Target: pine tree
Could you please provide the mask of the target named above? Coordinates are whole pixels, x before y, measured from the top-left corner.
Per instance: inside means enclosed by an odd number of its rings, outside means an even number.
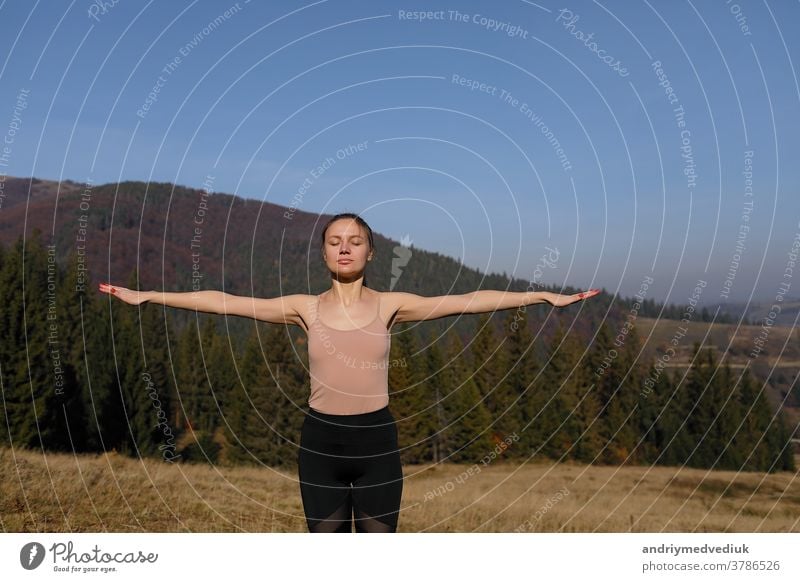
[[[426,392],[432,399],[432,407],[422,412],[426,420],[417,423],[417,428],[425,429],[425,435],[420,434],[420,438],[430,439],[430,460],[423,456],[418,460],[423,461],[429,460],[435,463],[443,462],[446,448],[442,434],[446,427],[444,409],[444,398],[448,391],[447,382],[450,376],[446,372],[447,365],[438,342],[432,342],[426,351],[427,360],[426,367],[428,374],[424,384]]]
[[[164,454],[170,458],[176,454],[177,428],[171,421],[173,417],[173,408],[172,395],[176,392],[172,376],[169,371],[168,340],[168,322],[164,319],[169,314],[157,305],[145,303],[135,310],[142,346],[143,368],[141,372],[144,388],[141,398],[147,427],[151,427],[143,453],[149,455]]]
[[[54,324],[58,337],[61,366],[67,379],[63,390],[59,394],[59,405],[64,408],[64,430],[69,441],[68,450],[84,452],[88,450],[89,432],[89,408],[92,404],[86,400],[88,380],[86,373],[86,348],[84,341],[87,332],[93,334],[95,327],[91,318],[91,312],[84,314],[81,308],[85,293],[79,289],[77,256],[73,253],[65,274],[57,267],[54,258],[53,267],[57,281],[56,285],[55,312],[49,323]]]
[[[247,338],[239,367],[241,382],[231,394],[231,403],[230,428],[234,444],[230,456],[234,462],[246,464],[264,464],[274,459],[274,451],[270,433],[272,429],[270,420],[275,414],[275,400],[274,385],[255,330]]]
[[[763,437],[769,426],[771,416],[768,404],[764,396],[763,387],[759,390],[751,379],[749,369],[746,367],[742,377],[740,394],[744,423],[740,432],[742,449],[739,454],[745,459],[741,470],[750,471],[767,471],[772,461],[768,441]]]
[[[177,371],[176,405],[174,415],[176,427],[182,431],[195,429],[203,407],[199,401],[208,386],[207,371],[204,361],[201,340],[201,333],[197,326],[200,320],[195,320],[184,327],[179,337],[178,350],[176,355]]]
[[[663,432],[663,424],[661,418],[663,410],[662,405],[673,391],[667,374],[656,370],[655,365],[651,362],[646,377],[640,380],[641,389],[638,394],[637,417],[637,432],[639,436],[639,462],[650,465],[661,461],[660,456],[666,441]]]
[[[683,466],[691,454],[694,445],[686,426],[686,422],[693,404],[690,400],[684,383],[676,372],[669,381],[664,383],[665,396],[657,426],[659,437],[659,448],[662,452],[657,464],[673,466]],[[666,372],[662,372],[662,376],[666,376]]]
[[[555,459],[573,458],[588,461],[594,459],[602,446],[597,419],[600,410],[596,384],[593,380],[591,366],[586,364],[587,359],[582,357],[586,349],[584,345],[575,334],[567,335],[562,323],[557,319],[556,327],[545,351],[542,368],[534,383],[532,393],[522,407],[527,421],[523,426],[524,433],[520,445],[530,456],[541,455]]]
[[[90,357],[90,349],[97,346],[92,340],[92,336],[98,334],[98,323],[94,309],[95,295],[86,291],[92,288],[88,273],[81,271],[82,265],[78,260],[78,255],[73,249],[67,259],[66,273],[60,284],[57,301],[59,328],[59,334],[63,339],[65,361],[75,379],[75,389],[65,400],[65,408],[69,422],[69,430],[74,448],[81,451],[100,450],[99,429],[94,408],[92,385],[92,378],[89,372],[91,359],[105,359],[105,354],[93,353],[94,358]],[[93,362],[95,368],[103,362]],[[103,379],[108,382],[108,375]]]
[[[166,373],[163,366],[163,344],[165,335],[154,328],[153,319],[154,311],[145,304],[137,306],[121,305],[124,309],[120,318],[118,342],[117,361],[128,431],[123,450],[133,456],[153,456],[163,451],[158,447],[172,434],[165,430],[169,416],[169,388],[166,384]],[[139,285],[138,269],[134,269],[125,286],[136,290]],[[162,397],[166,402],[166,408],[160,408]],[[148,361],[148,353],[153,355]]]
[[[558,319],[555,331],[546,348],[541,371],[536,378],[523,405],[523,413],[528,422],[523,424],[519,446],[532,458],[541,457],[558,458],[558,450],[563,451],[563,437],[559,435],[567,416],[563,406],[564,402],[560,394],[562,382],[568,372],[564,367],[563,351],[559,354],[558,347],[564,338],[564,329]]]
[[[499,417],[499,413],[509,407],[501,388],[503,378],[508,367],[505,350],[501,347],[494,329],[492,314],[481,313],[477,319],[476,326],[469,348],[471,356],[470,362],[472,367],[472,380],[478,389],[481,398],[490,414],[495,418]]]
[[[0,312],[0,323],[4,332],[0,337],[0,387],[2,391],[2,412],[2,430],[0,430],[0,442],[4,447],[24,446],[22,441],[31,438],[26,432],[26,413],[30,406],[27,401],[24,388],[25,368],[25,354],[18,347],[24,345],[24,329],[22,283],[22,240],[21,236],[11,250],[3,253],[3,262],[0,271],[0,291],[4,299],[4,305]]]
[[[269,376],[272,381],[270,388],[273,396],[274,406],[272,416],[268,419],[271,425],[268,436],[272,444],[269,465],[283,467],[293,467],[296,463],[301,427],[304,419],[303,406],[307,399],[304,387],[305,378],[302,367],[298,362],[291,336],[286,326],[271,325],[266,336],[269,364],[274,373]]]
[[[686,387],[688,397],[690,402],[694,403],[690,409],[686,424],[687,433],[694,447],[687,461],[688,466],[702,468],[707,468],[711,467],[716,457],[715,452],[719,447],[713,441],[713,424],[716,414],[714,392],[714,383],[713,372],[715,364],[711,348],[700,349],[699,343],[695,341],[692,365],[689,371]]]
[[[444,421],[447,428],[441,433],[446,453],[446,459],[451,462],[478,462],[490,452],[494,445],[489,428],[492,418],[483,401],[478,387],[472,378],[471,364],[465,363],[475,358],[464,358],[464,346],[454,333],[449,343],[446,358],[449,363],[447,368],[451,375],[446,381],[443,408]]]
[[[207,439],[213,432],[218,422],[219,412],[214,396],[215,386],[213,377],[215,372],[210,363],[211,352],[218,339],[216,316],[209,314],[203,314],[199,322],[200,326],[199,346],[200,350],[202,379],[194,388],[192,403],[192,414],[191,419],[193,429],[199,438]]]
[[[598,419],[600,412],[600,403],[597,395],[596,384],[591,377],[591,373],[581,361],[585,347],[574,332],[565,336],[563,341],[554,354],[556,360],[561,360],[562,378],[557,398],[560,400],[564,423],[558,433],[559,449],[553,452],[560,458],[570,458],[584,462],[591,462],[598,456],[603,445]]]
[[[89,298],[86,311],[89,315],[84,335],[86,339],[87,352],[85,357],[88,370],[82,396],[88,416],[87,439],[89,448],[96,451],[123,450],[127,435],[127,420],[123,404],[119,381],[119,361],[125,361],[123,354],[117,348],[114,338],[119,336],[119,327],[120,317],[130,317],[131,306],[123,304],[109,295],[97,301]]]
[[[795,427],[794,431],[790,431],[783,411],[781,410],[778,419],[778,425],[776,437],[775,446],[778,450],[777,455],[777,461],[773,470],[777,471],[781,470],[795,472],[797,468],[794,459],[794,446],[791,439],[796,438],[798,427]]]
[[[433,442],[431,438],[434,432],[435,420],[435,394],[431,393],[425,380],[427,376],[428,366],[425,355],[419,352],[418,338],[414,330],[406,324],[400,324],[392,336],[389,363],[403,364],[389,366],[388,377],[391,409],[397,423],[398,437],[403,463],[412,463],[433,459]]]
[[[229,416],[232,412],[232,396],[239,383],[239,378],[236,366],[237,355],[235,347],[229,343],[228,338],[216,333],[213,338],[207,357],[207,365],[209,381],[209,391],[216,409],[213,426],[209,429],[214,431],[213,441],[219,448],[217,459],[221,464],[230,465],[232,460],[229,456],[235,441],[232,437],[229,425]]]
[[[771,417],[764,436],[768,451],[768,456],[766,461],[766,465],[762,470],[770,472],[775,472],[783,470],[794,471],[793,455],[789,454],[792,450],[789,433],[784,416],[783,411],[779,408]]]
[[[29,357],[31,389],[36,396],[34,403],[35,420],[42,445],[45,449],[59,451],[71,451],[82,448],[83,431],[75,425],[84,421],[75,371],[69,360],[69,338],[64,332],[70,325],[63,308],[63,301],[59,301],[59,293],[63,293],[63,278],[56,262],[53,246],[46,251],[41,239],[41,233],[37,227],[26,243],[25,260],[25,302],[27,330],[25,350]],[[70,425],[76,428],[77,433],[72,437]]]
[[[620,430],[624,427],[629,410],[620,404],[620,395],[626,371],[620,363],[620,354],[624,344],[614,342],[607,324],[601,322],[586,359],[588,369],[591,375],[601,412],[597,430],[603,443],[601,461],[605,463],[616,464],[622,462],[627,454],[624,447],[617,442]]]
[[[510,312],[503,328],[509,330],[507,337],[506,348],[510,368],[503,386],[508,395],[506,399],[508,404],[501,417],[497,419],[502,431],[501,438],[511,436],[515,441],[521,439],[523,429],[530,421],[530,406],[526,406],[526,402],[532,398],[534,391],[532,385],[538,369],[538,364],[533,343],[533,338],[528,325],[527,311]],[[508,455],[518,458],[527,458],[525,450],[514,443],[509,448]]]
[[[26,448],[42,448],[57,450],[71,450],[67,412],[77,399],[74,394],[77,389],[73,370],[68,364],[64,349],[63,337],[59,336],[59,325],[52,317],[58,315],[56,294],[60,280],[55,264],[48,275],[47,258],[40,237],[41,231],[34,229],[33,237],[26,241],[20,237],[12,250],[5,255],[0,280],[0,288],[4,293],[4,309],[0,310],[4,332],[0,349],[0,362],[2,362],[3,418],[7,425],[2,438],[11,446]]]
[[[640,461],[640,454],[636,449],[639,434],[637,428],[640,423],[638,418],[639,388],[642,382],[636,360],[641,348],[636,328],[632,327],[628,330],[625,343],[620,346],[610,367],[612,376],[617,380],[617,385],[609,392],[610,385],[605,387],[608,398],[604,421],[600,423],[607,441],[607,445],[604,451],[604,461],[616,464],[625,463],[634,464]]]
[[[718,417],[714,424],[714,437],[713,441],[716,445],[715,453],[718,460],[713,468],[731,470],[739,470],[744,460],[736,443],[736,435],[742,419],[742,411],[740,399],[738,382],[734,381],[733,375],[727,359],[723,367],[717,367],[718,379],[714,385],[715,390],[713,398],[715,408],[718,412]]]

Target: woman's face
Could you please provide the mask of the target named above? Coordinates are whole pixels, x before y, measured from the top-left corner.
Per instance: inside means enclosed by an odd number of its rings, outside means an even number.
[[[330,271],[341,277],[349,279],[352,274],[356,279],[364,271],[367,262],[371,255],[367,234],[354,219],[340,219],[330,224],[326,233],[323,254],[326,265]]]

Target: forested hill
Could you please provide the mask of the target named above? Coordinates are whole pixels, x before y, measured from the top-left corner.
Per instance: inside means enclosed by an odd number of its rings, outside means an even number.
[[[293,464],[309,388],[306,339],[296,327],[261,324],[246,318],[225,318],[148,304],[135,309],[95,290],[98,280],[146,289],[191,290],[194,251],[203,288],[268,297],[287,292],[319,292],[329,285],[319,255],[315,216],[296,211],[289,221],[284,207],[162,184],[127,183],[97,186],[36,181],[28,194],[28,182],[10,179],[4,183],[0,230],[0,324],[1,446],[87,452],[115,449],[134,456],[163,457],[165,461]],[[783,414],[795,402],[797,386],[767,386],[777,345],[795,347],[792,328],[772,331],[751,366],[768,370],[755,379],[746,368],[754,343],[719,324],[709,325],[698,318],[689,324],[646,318],[647,303],[630,322],[628,305],[604,294],[560,310],[547,305],[393,327],[389,372],[390,398],[406,462],[448,461],[473,462],[499,447],[503,457],[528,460],[538,458],[619,464],[660,464],[763,471],[795,470],[791,439],[798,429],[797,417]],[[507,279],[497,274],[485,277],[447,257],[413,248],[395,288],[427,295],[507,288]],[[391,282],[393,258],[406,252],[393,241],[376,234],[377,256],[367,276],[371,287],[385,290]],[[527,282],[516,282],[510,288],[524,290]],[[714,354],[725,352],[724,367]]]
[[[319,256],[320,229],[329,216],[230,195],[164,183],[126,182],[97,185],[10,177],[5,181],[0,216],[0,243],[7,247],[38,228],[43,233],[43,244],[54,244],[56,262],[65,265],[71,252],[83,252],[92,282],[106,281],[124,285],[138,264],[139,288],[187,291],[198,281],[202,289],[223,289],[229,293],[268,296],[290,293],[317,293],[328,287],[328,275]],[[376,254],[366,275],[369,287],[388,291],[393,279],[393,263],[403,263],[392,289],[427,295],[468,292],[477,289],[506,289],[524,291],[529,285],[529,280],[510,280],[503,273],[484,274],[442,254],[410,246],[410,254],[396,241],[375,232]],[[584,316],[619,318],[632,307],[636,299],[617,297],[607,314],[612,297],[604,293],[582,307]],[[662,305],[649,298],[636,308],[638,316],[681,319],[685,306]],[[560,291],[545,274],[538,279],[537,290]],[[708,311],[695,317],[710,321]],[[536,257],[529,260],[532,273],[535,267]],[[565,288],[564,293],[586,290]],[[727,316],[716,321],[728,322]]]

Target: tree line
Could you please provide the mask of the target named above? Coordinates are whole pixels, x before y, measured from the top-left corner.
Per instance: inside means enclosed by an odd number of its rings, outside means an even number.
[[[97,292],[74,252],[62,270],[38,233],[10,248],[0,247],[0,291],[5,300],[0,311],[4,333],[0,336],[1,446],[84,453],[109,451],[176,462],[294,467],[309,389],[306,337],[300,328],[253,322],[248,336],[239,342],[223,328],[225,319],[211,314],[193,314],[188,323],[178,327],[171,308],[146,303],[136,308]],[[620,346],[605,321],[598,320],[589,333],[565,330],[559,318],[535,337],[525,309],[473,315],[474,330],[466,339],[454,332],[428,337],[422,325],[394,325],[389,369],[390,407],[397,420],[404,463],[446,462],[476,463],[503,442],[498,458],[519,461],[556,460],[598,464],[683,465],[699,468],[772,472],[795,469],[790,431],[782,414],[773,410],[760,383],[745,368],[742,374],[717,361],[714,350],[693,344],[690,368],[670,371],[640,360],[641,344],[634,327]],[[134,270],[125,286],[137,289],[138,273]]]

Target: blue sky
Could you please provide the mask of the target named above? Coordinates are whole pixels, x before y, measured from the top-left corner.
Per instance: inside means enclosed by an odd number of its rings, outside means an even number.
[[[800,105],[798,42],[789,23],[800,21],[797,2],[489,2],[211,2],[2,1],[0,12],[4,30],[0,74],[0,131],[12,141],[0,167],[2,174],[100,183],[120,180],[167,181],[268,201],[310,212],[359,211],[376,231],[463,260],[469,266],[538,282],[633,295],[650,276],[647,298],[685,303],[699,280],[706,281],[700,302],[775,300],[782,283],[790,296],[800,296],[800,271],[789,262],[800,227],[797,160]]]

